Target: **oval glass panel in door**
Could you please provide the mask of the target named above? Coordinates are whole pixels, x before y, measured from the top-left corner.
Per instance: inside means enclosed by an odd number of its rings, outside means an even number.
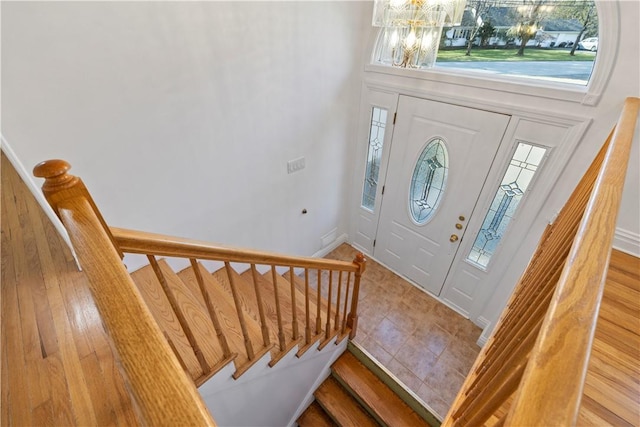
[[[433,215],[438,207],[443,195],[447,179],[448,167],[448,154],[443,140],[439,138],[434,138],[428,142],[418,159],[413,172],[409,194],[409,209],[412,219],[419,225],[425,224]]]

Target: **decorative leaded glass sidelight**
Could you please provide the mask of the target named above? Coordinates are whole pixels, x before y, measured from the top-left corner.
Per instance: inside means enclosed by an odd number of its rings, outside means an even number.
[[[419,225],[425,224],[435,212],[442,198],[446,184],[448,169],[448,154],[445,146],[443,140],[439,138],[435,138],[430,141],[423,150],[414,168],[409,194],[409,211],[414,221]]]
[[[368,210],[373,211],[375,206],[375,202],[383,148],[385,129],[387,118],[387,110],[377,107],[373,107],[370,126],[368,152],[362,198],[362,206]]]
[[[497,190],[490,208],[486,215],[481,228],[475,240],[467,259],[478,266],[485,268],[495,251],[523,196],[531,183],[534,176],[544,157],[546,152],[545,148],[525,143],[519,142],[516,150],[500,185]]]

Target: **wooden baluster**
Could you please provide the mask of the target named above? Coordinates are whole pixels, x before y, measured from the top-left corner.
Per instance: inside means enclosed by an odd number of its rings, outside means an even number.
[[[294,274],[293,267],[289,267],[289,276],[291,295],[292,319],[293,339],[296,340],[299,338],[299,331],[297,317],[297,308],[295,294],[296,296],[295,287],[295,283],[293,278]]]
[[[321,308],[321,300],[322,302],[321,293],[321,270],[317,270],[317,298],[316,303],[317,307],[316,320],[316,335],[322,333],[322,329]]]
[[[338,283],[336,301],[336,312],[334,322],[334,328],[336,331],[339,330],[340,326],[340,304],[342,289],[342,285],[343,271],[339,271],[338,279]]]
[[[154,272],[163,290],[166,295],[173,310],[184,332],[205,375],[209,373],[211,369],[204,356],[187,320],[182,311],[173,292],[169,286],[159,265],[153,255],[146,255]]]
[[[563,268],[569,248],[569,243],[556,245],[550,248],[546,246],[541,246],[537,252],[538,260],[542,259],[543,263],[541,264],[533,260],[528,273],[525,274],[521,280],[521,284],[514,297],[517,300],[520,294],[524,294],[526,299],[510,304],[508,311],[516,313],[520,313],[521,309],[530,309],[540,297],[544,290],[550,286],[555,287],[557,280],[553,278],[557,272]],[[501,327],[494,335],[495,339],[500,339],[512,332],[514,327],[517,323],[522,321],[522,316],[510,315],[504,320]]]
[[[532,301],[530,306],[529,306],[519,314],[518,320],[511,325],[512,330],[500,340],[492,341],[492,347],[487,350],[485,357],[489,362],[493,361],[501,352],[508,351],[504,349],[517,338],[519,333],[531,326],[534,321],[545,315],[549,302],[553,294],[556,284],[550,283],[536,299]]]
[[[528,305],[521,308],[522,313],[515,322],[508,324],[509,330],[503,333],[499,338],[506,342],[512,341],[516,335],[521,329],[523,324],[529,323],[534,312],[543,317],[548,307],[548,302],[554,291],[562,269],[564,262],[560,262],[555,271],[548,269],[548,274],[554,274],[550,277],[544,277],[548,280],[541,282],[540,291],[534,299],[530,300]],[[490,348],[486,355],[487,358],[491,358],[498,349]]]
[[[163,335],[167,341],[167,342],[174,353],[174,354],[179,355],[179,353],[173,342],[167,333],[163,331]],[[182,358],[181,357],[177,357],[178,361],[179,361],[180,365],[185,372],[189,372],[189,371]]]
[[[347,323],[350,330],[349,338],[352,339],[356,336],[358,316],[357,312],[359,296],[359,290],[361,277],[365,270],[366,266],[366,259],[362,253],[358,253],[353,262],[359,266],[359,270],[355,272],[353,292],[351,296],[351,311]],[[347,298],[345,298],[345,307],[346,305]],[[348,289],[347,294],[348,296]]]
[[[454,414],[455,419],[462,417],[473,407],[473,413],[478,409],[473,406],[480,394],[493,394],[493,389],[488,386],[499,377],[504,374],[505,367],[514,366],[527,357],[531,350],[536,339],[543,319],[539,319],[536,323],[523,339],[514,343],[510,352],[506,353],[504,357],[496,361],[490,365],[489,369],[476,379],[469,388],[466,399],[462,403]]]
[[[311,330],[310,309],[309,284],[308,269],[305,269],[305,344],[309,344],[311,341]],[[293,268],[289,271],[291,272],[290,276],[293,281],[293,272],[292,274]]]
[[[237,291],[233,271],[231,267],[229,262],[225,262],[225,267],[229,281],[231,291],[243,336],[248,359],[252,361],[255,357],[255,354],[253,348],[248,332],[246,322],[244,317],[244,313]]]
[[[531,305],[529,298],[532,292],[536,292],[539,283],[545,282],[543,277],[548,277],[550,268],[554,267],[562,269],[573,240],[578,228],[580,218],[577,217],[572,219],[564,215],[565,211],[564,208],[552,226],[551,235],[551,239],[541,244],[533,259],[531,264],[523,276],[521,280],[525,288],[522,292],[522,296],[517,296],[513,304],[512,308],[517,308],[523,305]],[[574,201],[584,210],[589,194],[585,194]],[[510,330],[509,325],[505,325],[506,327],[500,329],[496,334],[498,337]]]
[[[223,351],[223,355],[225,359],[231,356],[231,351],[214,307],[209,294],[206,289],[200,269],[196,259],[191,258],[190,262],[196,278],[200,291],[203,296],[204,300],[215,330],[219,342]]]
[[[480,393],[480,397],[487,398],[480,401],[468,419],[462,419],[457,420],[461,426],[474,426],[483,425],[486,420],[512,395],[517,388],[527,364],[528,358],[524,358],[514,367],[507,367],[502,371],[508,375],[501,375],[500,382],[496,377],[496,381],[491,385],[493,393],[484,395]]]
[[[251,264],[251,269],[255,292],[257,301],[262,333],[263,341],[265,347],[270,345],[269,330],[267,325],[266,320],[264,309],[264,303],[261,294],[258,278],[258,273],[255,264]]]
[[[342,320],[341,334],[344,334],[346,330],[347,324],[347,311],[349,295],[351,276],[351,272],[348,272],[346,282],[346,288],[344,304]]]
[[[328,270],[329,278],[328,288],[327,305],[327,316],[325,330],[325,339],[329,339],[331,335],[331,318],[332,284],[332,280],[333,274],[332,270]],[[319,272],[318,286],[320,284],[320,270]],[[338,311],[338,308],[335,309]]]
[[[273,264],[271,268],[273,287],[274,285],[274,291],[276,310],[278,329],[278,335],[279,345],[280,351],[285,351],[286,347],[286,341],[283,326],[280,301],[278,289],[278,284],[276,268]]]
[[[533,329],[537,327],[546,313],[548,306],[553,294],[554,289],[550,289],[543,300],[535,306],[535,310],[530,315],[526,317],[526,321],[518,327],[513,337],[507,340],[501,345],[494,347],[500,347],[490,353],[486,358],[487,364],[478,373],[487,376],[487,372],[491,372],[500,369],[501,365],[500,361],[511,354],[515,345]],[[472,388],[483,376],[479,375],[472,384]]]

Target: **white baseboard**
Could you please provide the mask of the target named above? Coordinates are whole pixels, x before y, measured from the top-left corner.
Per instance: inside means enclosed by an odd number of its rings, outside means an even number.
[[[68,234],[62,223],[48,203],[41,190],[34,180],[32,175],[25,167],[4,137],[0,134],[0,147],[19,175],[27,187],[34,196],[36,200],[52,223],[55,228],[66,243],[70,250],[79,268],[80,266]]]
[[[637,257],[640,257],[640,234],[635,233],[630,231],[619,228],[616,228],[614,238],[613,247],[618,250]]]
[[[490,321],[482,316],[477,318],[475,323],[483,329],[482,333],[478,339],[476,344],[482,348],[488,340],[493,330],[493,328]]]
[[[322,258],[342,244],[346,242],[349,236],[345,233],[336,238],[333,242],[327,245],[312,255],[312,257]]]

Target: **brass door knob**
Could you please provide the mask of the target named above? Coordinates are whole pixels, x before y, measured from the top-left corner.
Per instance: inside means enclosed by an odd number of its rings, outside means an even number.
[[[455,228],[460,230],[461,229],[463,228],[463,225],[459,223],[458,222],[455,226]]]
[[[460,217],[459,215],[459,220],[461,221],[465,221],[465,217],[461,215]]]
[[[457,235],[453,234],[450,236],[450,240],[451,242],[455,242],[460,238]]]

